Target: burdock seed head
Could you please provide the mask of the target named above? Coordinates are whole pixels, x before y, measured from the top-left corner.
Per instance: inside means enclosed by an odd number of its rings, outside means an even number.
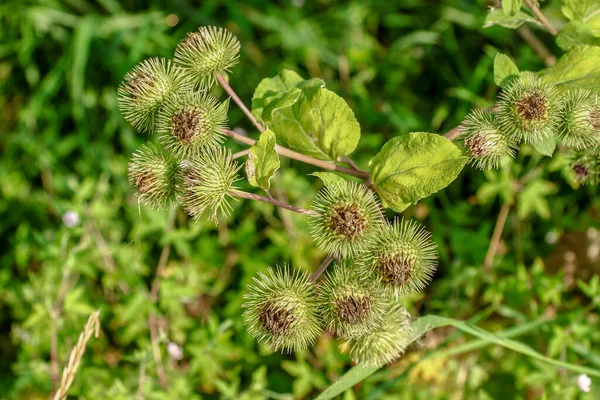
[[[136,194],[141,204],[154,208],[161,208],[176,203],[179,199],[182,189],[182,181],[178,162],[161,148],[155,145],[145,145],[134,153],[129,164],[129,169],[128,173],[130,183],[137,189]]]
[[[483,110],[476,110],[467,116],[461,135],[464,145],[467,150],[470,157],[470,162],[476,167],[480,169],[496,169],[505,165],[514,158],[516,145],[504,132],[497,121],[495,116],[492,112]]]
[[[200,218],[207,209],[210,214],[210,218],[216,223],[219,214],[228,215],[232,209],[228,202],[228,199],[236,181],[240,179],[237,173],[240,167],[232,158],[230,151],[222,146],[201,154],[192,161],[183,161],[184,167],[182,171],[184,191],[182,198],[183,208],[196,220]]]
[[[183,69],[173,64],[171,60],[152,58],[140,63],[127,73],[118,90],[118,105],[123,116],[137,131],[153,131],[156,114],[159,109],[167,98],[175,93],[192,89],[193,83]]]
[[[353,182],[346,181],[327,185],[318,193],[312,204],[312,209],[318,213],[310,219],[310,233],[317,246],[332,256],[347,257],[353,257],[365,251],[368,247],[373,237],[382,225],[381,208],[373,193],[365,186]]]
[[[344,263],[336,265],[332,273],[328,273],[325,278],[319,285],[317,291],[318,299],[324,323],[327,329],[343,338],[347,339],[364,335],[378,327],[389,308],[389,300],[385,295],[380,285],[374,280],[362,273],[353,265],[349,263]]]
[[[559,113],[560,103],[556,86],[545,82],[534,74],[524,74],[510,82],[500,95],[497,110],[498,119],[505,133],[513,140],[517,142],[524,141],[528,143],[538,143],[556,135],[560,117]]]
[[[309,282],[308,274],[291,269],[289,266],[285,265],[274,270],[269,268],[266,274],[260,273],[253,279],[253,283],[248,286],[248,292],[244,297],[245,301],[243,305],[245,309],[243,317],[248,330],[258,341],[267,345],[275,351],[300,351],[314,343],[322,332],[322,328],[318,316],[317,304],[313,289],[313,284]]]
[[[431,234],[415,222],[396,219],[392,224],[387,224],[376,238],[368,254],[364,259],[363,267],[378,278],[385,289],[397,297],[421,292],[431,279],[436,269],[436,245],[431,238]]]
[[[596,148],[581,150],[572,150],[568,156],[567,174],[575,181],[582,185],[597,185],[600,181],[600,148]]]
[[[348,353],[354,362],[372,366],[380,366],[393,361],[400,357],[412,340],[411,336],[410,316],[404,308],[397,304],[388,305],[383,321],[374,329],[359,337],[344,340],[340,345],[341,350]]]
[[[196,156],[205,149],[217,147],[223,140],[224,136],[221,130],[227,126],[227,113],[229,100],[221,103],[213,95],[203,92],[185,92],[170,97],[158,113],[156,127],[156,131],[161,135],[160,139],[166,149],[179,159]]]
[[[236,37],[224,28],[208,26],[206,27],[201,27],[195,32],[190,33],[180,42],[175,51],[175,62],[188,70],[193,77],[198,87],[204,88],[209,87],[215,82],[215,75],[225,75],[239,60],[240,43]]]
[[[576,150],[582,150],[598,146],[600,142],[600,106],[597,101],[597,95],[587,90],[579,89],[569,91],[563,100],[560,112],[560,118],[558,131],[564,145]]]

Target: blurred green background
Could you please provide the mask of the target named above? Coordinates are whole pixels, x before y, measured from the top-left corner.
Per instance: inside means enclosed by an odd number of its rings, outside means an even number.
[[[230,83],[248,105],[257,83],[287,67],[306,77],[320,77],[351,104],[362,127],[362,139],[353,157],[362,168],[389,137],[412,131],[444,132],[459,124],[471,108],[492,105],[498,90],[493,81],[493,60],[498,50],[511,56],[522,70],[541,70],[545,65],[514,30],[482,27],[490,3],[482,0],[220,1],[2,0],[0,12],[0,399],[47,399],[90,312],[101,309],[102,334],[91,340],[70,394],[80,399],[310,399],[350,367],[349,358],[338,351],[336,340],[327,334],[312,348],[300,354],[272,354],[246,334],[239,311],[245,287],[255,273],[279,262],[314,271],[324,256],[311,244],[304,217],[246,201],[237,203],[233,215],[217,224],[192,222],[182,210],[176,210],[174,228],[168,229],[168,212],[139,207],[127,180],[128,157],[149,138],[135,133],[118,112],[115,92],[125,73],[138,62],[152,56],[171,57],[180,38],[202,25],[219,25],[231,30],[242,42],[241,61],[230,76]],[[440,263],[436,278],[423,295],[405,301],[413,316],[435,313],[474,322],[491,331],[510,334],[549,357],[600,368],[599,286],[600,240],[597,189],[573,187],[560,173],[560,156],[549,159],[524,148],[512,168],[485,174],[468,167],[450,187],[403,213],[424,222],[439,245]],[[600,398],[597,381],[588,395],[578,389],[576,375],[489,345],[470,351],[462,345],[472,339],[450,330],[437,330],[401,358],[342,396],[346,399],[467,399]],[[274,194],[306,208],[320,186],[312,167],[282,160],[282,171],[274,179]],[[510,203],[508,219],[492,268],[482,267],[501,205]],[[160,349],[168,383],[166,391],[159,386],[148,326],[149,316],[157,315]],[[155,302],[149,292],[162,250],[171,248]],[[257,136],[241,112],[232,104],[229,125]],[[557,57],[560,52],[546,32],[533,30]],[[550,17],[560,14],[560,2],[548,4]]]

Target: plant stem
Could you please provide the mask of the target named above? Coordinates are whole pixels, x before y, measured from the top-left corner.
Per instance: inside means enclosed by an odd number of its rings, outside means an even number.
[[[150,332],[152,347],[153,357],[156,365],[156,369],[159,382],[162,389],[167,389],[167,379],[162,360],[159,343],[158,320],[155,313],[151,312],[148,318],[148,323]],[[150,292],[150,297],[153,302],[156,303],[158,299],[158,292],[160,279],[166,266],[171,249],[170,243],[162,248],[158,264],[152,284]],[[166,230],[165,233],[172,231],[174,227],[174,221],[176,212],[176,208],[172,208],[169,213]]]
[[[460,122],[462,123],[445,133],[443,136],[452,141],[456,139],[460,136],[462,129],[464,126],[464,122]]]
[[[556,36],[558,33],[557,29],[553,27],[549,20],[546,17],[540,9],[538,5],[536,0],[524,0],[525,3],[532,12],[536,17],[542,24],[551,35]]]
[[[335,258],[330,255],[328,255],[323,261],[317,270],[310,276],[309,281],[310,282],[314,282],[319,278],[329,265],[333,259],[333,258]]]
[[[232,155],[232,159],[237,159],[246,156],[250,151],[251,150],[247,149],[245,150],[244,150],[237,152]]]
[[[219,83],[243,112],[250,120],[257,129],[262,133],[265,129],[263,125],[257,121],[250,111],[245,105],[233,89],[228,83],[222,75],[216,74],[216,78]]]
[[[557,60],[556,58],[548,49],[534,34],[528,26],[524,25],[517,29],[517,32],[523,39],[538,55],[544,62],[547,67],[551,66],[555,64]]]
[[[488,249],[484,263],[484,269],[486,272],[490,272],[494,258],[497,252],[498,248],[506,222],[509,212],[511,205],[509,202],[504,202],[501,209],[497,219],[496,223]]]
[[[325,169],[342,173],[360,178],[364,180],[369,179],[369,172],[367,171],[339,166],[334,163],[310,157],[276,144],[275,148],[277,153],[285,157]],[[256,141],[254,140],[231,130],[223,129],[222,132],[237,141],[252,146]]]
[[[232,196],[237,197],[269,203],[279,207],[293,211],[302,214],[313,216],[318,215],[318,213],[314,211],[305,209],[288,204],[276,199],[256,194],[238,190],[234,190],[228,193]]]

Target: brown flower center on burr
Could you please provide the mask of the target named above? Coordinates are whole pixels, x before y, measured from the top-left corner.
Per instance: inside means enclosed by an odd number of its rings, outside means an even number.
[[[372,302],[370,296],[364,296],[351,295],[341,298],[336,301],[336,305],[339,319],[344,322],[351,324],[356,324],[363,320],[369,313],[372,307]]]
[[[139,193],[143,194],[151,191],[155,183],[155,179],[151,173],[146,171],[139,171],[134,176],[135,185],[137,186]]]
[[[580,179],[586,178],[589,174],[589,170],[584,165],[578,164],[576,165],[574,165],[573,168],[572,168],[577,178]]]
[[[259,314],[259,321],[263,329],[274,335],[284,335],[289,332],[289,331],[297,320],[292,311],[286,308],[278,306],[274,301],[267,301],[261,308]]]
[[[537,91],[528,92],[516,102],[517,113],[526,121],[540,121],[546,119],[548,109],[546,96],[544,96],[543,92],[536,90]]]
[[[133,98],[137,98],[144,94],[146,88],[155,86],[152,76],[144,72],[140,72],[134,77],[125,83],[125,89],[128,94]]]
[[[172,118],[172,135],[176,137],[180,142],[190,143],[193,137],[203,130],[203,123],[200,111],[194,108],[186,108],[174,114]]]
[[[407,255],[401,254],[394,254],[392,255],[383,255],[379,257],[378,269],[380,274],[386,282],[394,286],[403,286],[409,282],[413,275],[415,261]]]
[[[465,139],[465,145],[467,146],[472,157],[477,157],[475,158],[481,157],[487,154],[488,150],[488,146],[486,146],[486,139],[480,134],[470,139]]]
[[[328,227],[336,234],[351,239],[362,236],[368,224],[366,216],[360,211],[357,204],[351,204],[349,205],[335,208],[328,221]]]
[[[595,130],[599,130],[600,132],[600,109],[596,109],[592,111],[591,111],[588,117],[589,122]]]

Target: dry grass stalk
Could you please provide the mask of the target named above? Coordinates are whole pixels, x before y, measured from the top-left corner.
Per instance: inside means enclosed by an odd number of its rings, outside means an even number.
[[[66,399],[67,393],[73,381],[75,375],[79,367],[80,362],[85,352],[87,343],[93,334],[97,338],[99,334],[100,326],[99,316],[100,312],[99,310],[92,313],[79,337],[79,339],[76,345],[72,351],[68,362],[63,371],[61,383],[52,400],[62,400]]]

